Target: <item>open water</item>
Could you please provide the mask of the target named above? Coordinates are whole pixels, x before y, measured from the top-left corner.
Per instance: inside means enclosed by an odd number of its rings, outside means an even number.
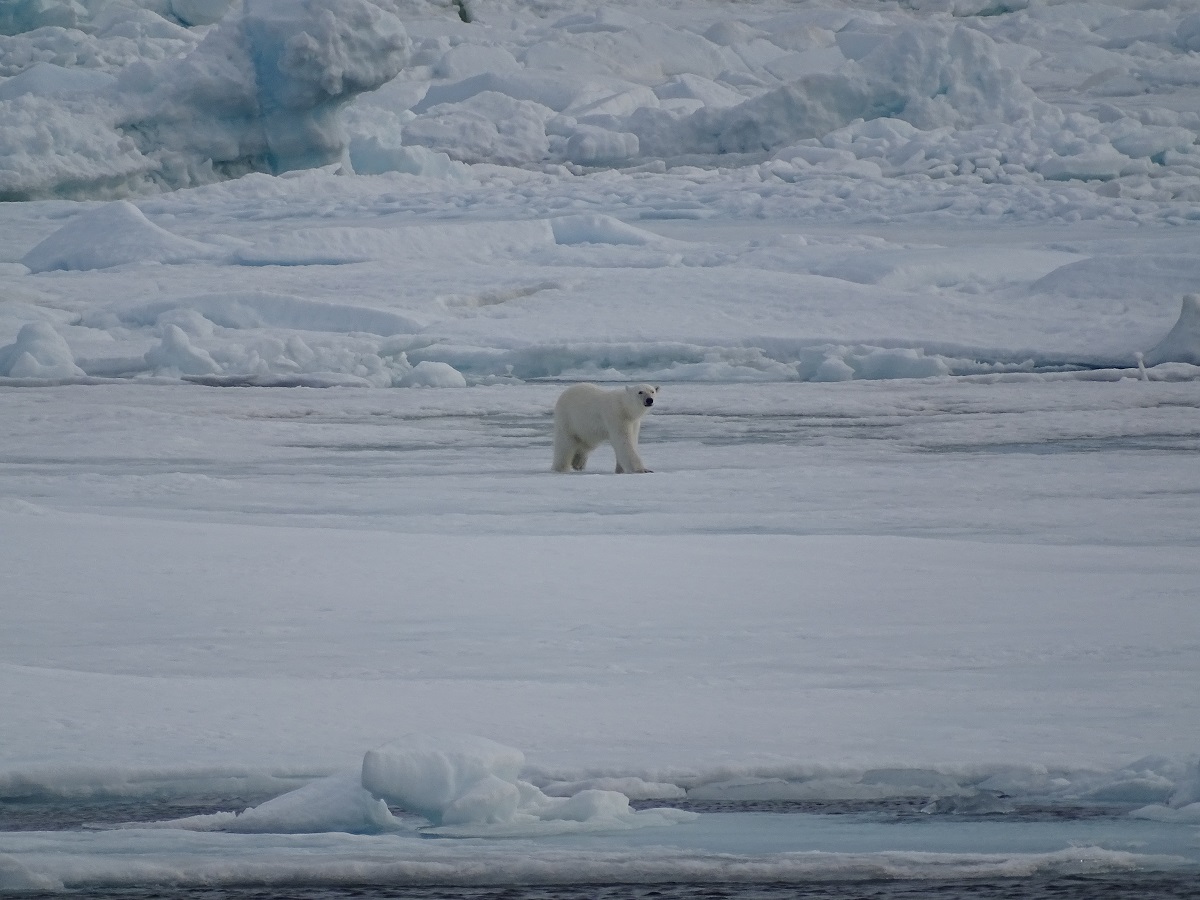
[[[1200,896],[1200,882],[1195,875],[1166,875],[1158,873],[1139,876],[1119,875],[979,880],[880,880],[799,884],[753,883],[675,883],[599,885],[577,884],[494,886],[437,886],[415,887],[348,886],[311,888],[300,885],[261,887],[186,887],[156,886],[47,893],[1,893],[5,900],[51,900],[68,897],[85,897],[100,900],[919,900],[1133,900],[1194,900]]]

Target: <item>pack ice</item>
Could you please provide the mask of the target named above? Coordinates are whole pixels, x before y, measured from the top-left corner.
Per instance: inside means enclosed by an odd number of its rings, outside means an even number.
[[[82,202],[20,213],[0,260],[10,302],[0,313],[1,376],[30,382],[137,378],[262,385],[452,387],[538,378],[772,382],[1082,373],[1117,379],[1136,374],[1140,351],[1150,380],[1194,377],[1194,333],[1171,324],[1200,279],[1193,234],[1200,170],[1196,14],[1182,1],[1149,11],[1096,2],[1007,5],[924,3],[702,4],[684,14],[631,2],[586,10],[573,2],[480,4],[465,23],[454,5],[423,0],[180,0],[15,4],[0,19],[0,198]],[[960,227],[981,221],[1020,226],[1006,239]],[[928,223],[924,237],[895,224]]]

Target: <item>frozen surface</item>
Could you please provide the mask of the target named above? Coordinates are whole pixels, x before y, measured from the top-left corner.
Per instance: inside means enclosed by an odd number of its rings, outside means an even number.
[[[9,856],[0,869],[0,885],[12,889],[137,885],[156,882],[211,888],[224,885],[323,886],[477,884],[498,885],[693,882],[712,886],[730,882],[814,883],[860,879],[960,879],[978,884],[987,880],[1125,873],[1130,880],[1195,864],[1196,850],[1185,831],[1155,822],[1032,825],[940,821],[910,827],[806,815],[766,816],[715,814],[664,832],[656,829],[610,835],[567,836],[537,840],[427,840],[408,834],[365,836],[334,833],[307,835],[237,835],[144,829],[94,832],[10,833],[0,836],[0,849]],[[1063,841],[1080,841],[1067,849]]]
[[[346,769],[403,731],[470,731],[525,751],[531,765],[674,782],[662,772],[717,782],[740,776],[813,778],[823,765],[871,768],[938,764],[1120,768],[1149,753],[1178,760],[1148,765],[1146,801],[1165,801],[1193,748],[1196,660],[1196,399],[1190,383],[1121,382],[899,383],[667,387],[642,431],[654,478],[549,475],[550,385],[390,391],[225,389],[161,385],[99,385],[6,391],[4,561],[12,627],[5,630],[8,790],[135,790],[140,769],[161,778],[230,763],[229,776]],[[1082,782],[1030,781],[1021,791],[1081,794],[1099,785],[1089,774]],[[192,699],[172,714],[177,689]]]
[[[8,885],[271,881],[284,873],[314,882],[514,880],[707,879],[735,853],[738,878],[953,877],[1167,869],[1195,860],[1197,619],[1196,400],[1191,383],[1030,380],[976,383],[941,380],[820,385],[668,385],[643,431],[653,477],[549,474],[549,410],[558,386],[501,384],[456,390],[234,389],[168,384],[83,385],[6,390],[1,553],[8,625],[0,637],[5,739],[0,794],[14,811],[31,804],[282,795],[171,823],[172,837],[143,829],[0,838],[15,867]],[[629,796],[648,804],[903,803],[934,817],[988,816],[993,829],[920,831],[871,823],[789,832],[793,816],[767,817],[782,834],[707,811],[695,823],[628,807]],[[1006,844],[1031,826],[1005,819],[1023,809],[1107,808],[1106,828],[1042,824],[1038,840]],[[529,840],[519,857],[475,843],[458,850],[415,838],[420,827],[450,835]],[[625,845],[611,836],[635,826],[670,824]],[[483,736],[395,741],[414,731]],[[565,833],[589,833],[594,844],[561,846]],[[319,848],[321,863],[294,856]]]
[[[100,829],[0,833],[0,890],[145,884],[418,883],[996,877],[1189,869],[1197,865],[1200,453],[1200,19],[1189,2],[695,2],[468,2],[472,23],[440,0],[84,0],[0,8],[0,309],[0,813],[50,809],[59,828],[86,805]],[[603,448],[588,474],[550,475],[551,409],[564,384],[582,380],[659,384],[640,450],[654,475],[615,478]]]

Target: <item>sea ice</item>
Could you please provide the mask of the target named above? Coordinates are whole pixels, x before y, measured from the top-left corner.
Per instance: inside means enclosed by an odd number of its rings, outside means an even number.
[[[616,791],[586,788],[568,797],[552,797],[519,778],[525,762],[522,752],[475,736],[413,735],[367,753],[363,759],[362,784],[371,793],[430,820],[434,826],[431,832],[453,836],[476,834],[514,835],[521,833],[554,833],[564,831],[622,829],[687,822],[695,818],[693,813],[670,809],[632,811],[627,796]]]
[[[704,3],[471,2],[468,23],[445,0],[33,0],[1,5],[0,282],[1,717],[0,798],[54,807],[227,798],[226,812],[160,827],[0,834],[0,886],[21,890],[102,885],[372,882],[863,878],[1140,872],[1195,861],[1197,425],[1200,20],[1189,2],[918,0]],[[578,380],[671,382],[672,405],[645,430],[663,464],[641,484],[545,476],[553,397]],[[924,811],[918,827],[832,823],[829,816],[702,816],[687,828],[632,830],[683,818],[629,806],[651,800],[887,803]],[[1084,807],[1114,813],[1072,823],[1002,822],[1012,810]],[[393,742],[394,724],[491,736]]]
[[[632,811],[628,796],[616,790],[582,787],[568,794],[549,795],[520,778],[526,760],[520,751],[477,736],[414,734],[364,754],[361,770],[322,778],[239,813],[221,812],[152,823],[150,828],[266,834],[297,834],[331,832],[374,834],[414,830],[412,823],[395,817],[388,808],[392,805],[429,821],[423,833],[447,836],[525,836],[634,829],[693,821],[697,814],[673,809]]]

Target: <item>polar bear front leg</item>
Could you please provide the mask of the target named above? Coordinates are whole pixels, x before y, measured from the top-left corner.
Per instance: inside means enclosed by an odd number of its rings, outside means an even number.
[[[610,439],[616,458],[616,466],[615,470],[617,474],[632,473],[649,473],[638,453],[636,445],[637,434],[636,423],[625,423],[625,427],[621,429],[614,429]]]

